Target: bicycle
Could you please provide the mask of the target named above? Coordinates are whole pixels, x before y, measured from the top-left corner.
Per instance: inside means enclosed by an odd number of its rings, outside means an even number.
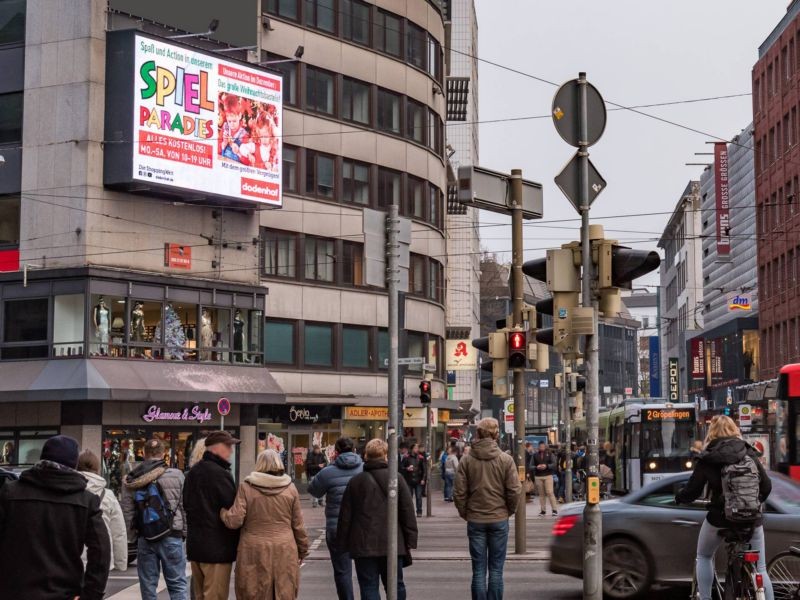
[[[792,546],[787,550],[782,552],[775,556],[770,562],[768,566],[768,574],[773,584],[774,600],[800,600],[800,547]]]
[[[757,572],[757,565],[760,553],[751,549],[749,541],[753,530],[724,530],[719,533],[724,539],[727,555],[727,566],[724,584],[720,581],[715,569],[712,585],[712,597],[716,600],[765,600],[765,594],[763,582],[763,575]],[[697,600],[699,596],[697,588],[696,570],[692,582],[691,600]]]

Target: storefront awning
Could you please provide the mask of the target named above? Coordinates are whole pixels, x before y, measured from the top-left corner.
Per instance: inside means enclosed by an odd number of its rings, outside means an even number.
[[[262,367],[140,360],[86,359],[62,359],[58,360],[0,363],[0,402],[33,401],[73,401],[86,400],[105,401],[216,402],[222,395],[239,404],[285,403],[285,395],[268,370]]]

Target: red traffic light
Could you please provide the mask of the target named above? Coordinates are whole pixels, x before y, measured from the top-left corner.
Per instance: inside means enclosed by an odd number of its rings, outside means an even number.
[[[526,336],[524,332],[513,332],[509,334],[509,349],[513,351],[525,350],[526,342]]]
[[[426,381],[422,381],[419,385],[420,392],[425,393],[430,393],[431,387],[430,382]]]
[[[513,331],[508,334],[508,364],[509,368],[525,368],[527,364],[526,332],[522,331]]]
[[[431,382],[427,380],[422,380],[419,385],[420,397],[420,402],[423,404],[431,404]]]

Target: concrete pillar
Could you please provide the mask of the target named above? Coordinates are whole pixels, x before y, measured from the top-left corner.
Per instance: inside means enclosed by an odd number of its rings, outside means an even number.
[[[242,480],[254,470],[257,453],[257,427],[253,425],[242,425],[240,428],[240,435],[241,443],[239,447],[239,480]]]

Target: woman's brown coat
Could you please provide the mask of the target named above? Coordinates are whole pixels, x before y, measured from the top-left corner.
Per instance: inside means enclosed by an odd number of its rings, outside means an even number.
[[[249,475],[239,487],[234,503],[230,509],[223,509],[220,514],[225,525],[232,529],[241,529],[235,573],[235,590],[237,600],[295,600],[299,594],[300,562],[308,553],[308,540],[302,517],[299,494],[288,476],[277,476],[254,472]]]

